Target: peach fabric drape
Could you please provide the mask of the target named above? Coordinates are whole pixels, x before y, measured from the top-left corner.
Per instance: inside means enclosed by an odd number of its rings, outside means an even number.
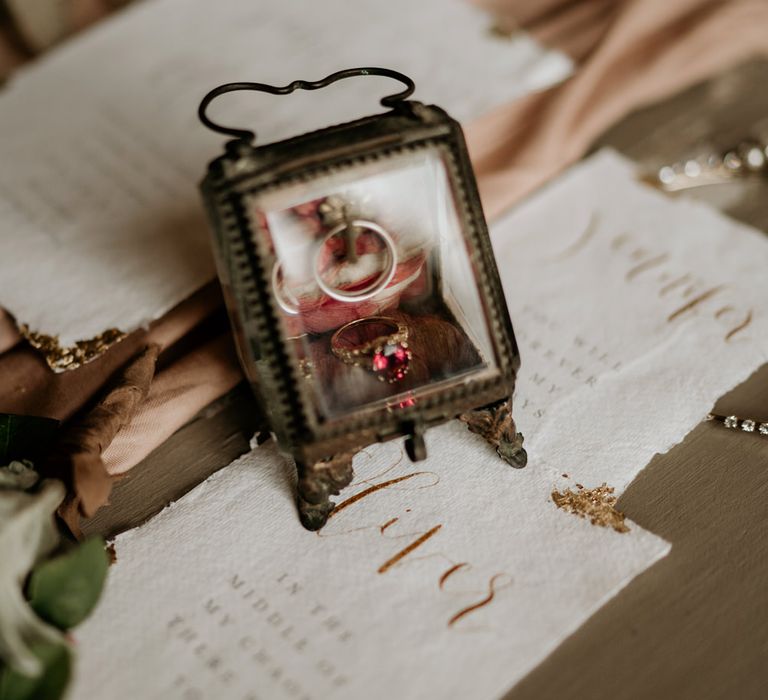
[[[231,337],[227,332],[185,355],[156,376],[150,387],[149,395],[133,420],[118,433],[102,456],[107,471],[113,475],[122,474],[128,471],[191,419],[204,407],[236,386],[243,379],[235,353]]]
[[[580,157],[601,133],[633,109],[660,99],[742,60],[759,54],[768,55],[768,3],[764,0],[630,0],[614,4],[607,27],[573,77],[561,85],[542,93],[530,95],[477,121],[468,129],[468,140],[487,215],[493,217]],[[516,0],[508,6],[529,5]]]
[[[494,217],[584,154],[596,137],[634,108],[656,101],[739,61],[768,51],[768,0],[474,0],[503,16],[502,24],[522,26],[544,42],[570,53],[578,64],[574,76],[562,84],[499,109],[467,126],[467,136],[487,215]],[[23,342],[14,346],[13,332],[0,320],[0,362],[0,410],[67,417],[80,408],[114,370],[142,345],[154,340],[169,348],[205,318],[221,300],[216,289],[199,294],[153,326],[148,332],[134,334],[93,363],[67,374],[53,377]],[[145,403],[102,456],[109,473],[125,473],[211,401],[229,391],[241,378],[229,335],[224,335],[181,357],[160,367]]]
[[[174,346],[221,307],[221,296],[217,285],[212,283],[200,290],[146,330],[133,333],[93,361],[75,370],[55,374],[49,369],[42,356],[24,342],[17,342],[12,349],[0,355],[0,412],[47,416],[61,420],[67,420],[84,407],[106,382],[108,378],[141,349],[151,343],[157,344],[164,352],[163,362]],[[158,377],[167,370],[161,367]]]

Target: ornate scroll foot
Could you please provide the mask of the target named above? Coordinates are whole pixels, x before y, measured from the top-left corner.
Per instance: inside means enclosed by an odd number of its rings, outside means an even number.
[[[316,531],[321,529],[327,521],[330,514],[334,507],[334,504],[328,500],[320,504],[316,505],[309,503],[300,496],[298,498],[298,508],[300,521],[304,528],[311,531]]]
[[[354,453],[343,453],[329,459],[320,461],[310,465],[298,465],[299,478],[298,485],[298,505],[300,520],[305,528],[312,531],[319,530],[326,522],[334,506],[330,499],[330,495],[336,495],[351,482],[353,477],[352,462]]]
[[[504,400],[497,403],[459,415],[460,420],[466,423],[470,431],[480,435],[491,445],[496,448],[498,455],[514,468],[524,468],[527,463],[527,454],[523,446],[523,435],[517,431],[511,410],[511,400]]]

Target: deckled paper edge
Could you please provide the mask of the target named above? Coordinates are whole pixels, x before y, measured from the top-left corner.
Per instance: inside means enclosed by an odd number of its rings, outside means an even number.
[[[621,170],[627,177],[629,182],[642,189],[651,195],[716,218],[724,227],[728,227],[737,235],[744,235],[764,246],[768,238],[768,233],[730,216],[716,207],[704,201],[686,196],[673,196],[643,181],[644,172],[638,163],[610,147],[604,147],[595,153],[581,160],[552,179],[525,198],[520,204],[526,204],[534,199],[543,198],[565,177],[572,175],[574,171],[604,163]],[[628,479],[620,479],[609,484],[615,488],[617,496],[620,497],[657,456],[664,455],[683,443],[694,430],[707,421],[707,416],[711,410],[711,406],[702,408],[701,417],[691,421],[682,437],[668,443],[657,451],[650,453],[645,465]],[[720,383],[717,388],[715,403],[746,381],[768,361],[768,354],[763,353],[762,364],[752,367],[744,367],[734,374],[734,380]],[[564,398],[565,404],[571,403],[578,404],[578,400],[572,396]],[[514,216],[515,208],[501,218]],[[546,436],[547,424],[542,427],[541,434]],[[636,359],[632,364],[646,359],[647,355]],[[546,467],[558,471],[549,463]],[[672,338],[667,342],[674,342]],[[492,242],[494,237],[491,231]]]
[[[544,664],[553,653],[579,630],[591,620],[594,615],[612,600],[631,583],[641,575],[649,570],[668,555],[672,548],[672,544],[660,536],[630,521],[638,529],[644,532],[646,536],[655,540],[658,546],[658,551],[654,558],[647,563],[642,569],[630,575],[613,589],[609,591],[592,606],[587,608],[585,616],[579,621],[563,629],[559,639],[546,646],[539,661],[533,666],[517,681],[513,685],[500,686],[494,693],[496,697],[503,698],[522,682],[537,669]]]

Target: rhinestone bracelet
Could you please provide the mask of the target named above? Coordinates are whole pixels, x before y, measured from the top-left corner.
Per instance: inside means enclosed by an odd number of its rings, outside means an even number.
[[[717,414],[709,414],[706,420],[721,422],[725,428],[740,430],[749,433],[757,433],[762,436],[768,437],[768,422],[761,422],[751,419],[743,419],[733,415],[725,416]]]
[[[651,184],[670,192],[726,182],[750,176],[768,176],[768,144],[764,140],[749,138],[723,153],[703,154],[697,157],[664,166],[648,178]]]

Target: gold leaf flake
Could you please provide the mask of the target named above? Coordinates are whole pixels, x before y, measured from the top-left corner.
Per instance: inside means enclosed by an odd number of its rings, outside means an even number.
[[[107,349],[124,338],[127,334],[115,328],[108,329],[94,338],[78,341],[71,347],[61,347],[58,336],[52,336],[30,330],[28,326],[22,325],[19,329],[21,335],[36,349],[41,352],[50,368],[57,372],[75,369],[103,354]]]
[[[620,533],[629,532],[629,527],[625,524],[625,514],[614,507],[618,497],[613,495],[615,489],[604,484],[593,489],[586,489],[579,484],[579,491],[574,491],[569,488],[561,492],[554,489],[551,495],[553,500],[557,507],[583,518],[589,519],[592,524],[604,527],[610,527]]]

